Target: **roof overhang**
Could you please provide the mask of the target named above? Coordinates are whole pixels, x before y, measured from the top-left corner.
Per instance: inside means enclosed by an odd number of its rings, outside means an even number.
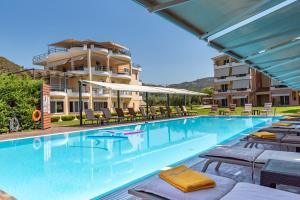
[[[219,1],[206,0],[134,0],[148,9],[150,12],[154,12],[193,34],[197,37],[205,41],[212,47],[242,62],[272,78],[275,79],[292,88],[300,88],[300,82],[290,81],[289,77],[300,75],[300,25],[299,21],[300,17],[300,4],[299,0],[255,0],[251,1],[229,0],[217,0]]]

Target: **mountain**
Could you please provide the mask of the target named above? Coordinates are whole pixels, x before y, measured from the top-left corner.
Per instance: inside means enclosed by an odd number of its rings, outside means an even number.
[[[0,73],[9,72],[16,72],[24,69],[23,68],[23,67],[18,65],[13,62],[9,60],[4,57],[0,56]]]
[[[206,87],[213,86],[213,82],[214,78],[212,77],[205,77],[207,78],[196,79],[198,80],[187,82],[183,82],[181,83],[168,85],[168,87],[176,88],[185,89],[196,91],[201,91],[201,89]]]

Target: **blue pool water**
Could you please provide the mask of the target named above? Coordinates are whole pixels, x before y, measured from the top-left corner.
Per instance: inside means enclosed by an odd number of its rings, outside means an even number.
[[[108,132],[103,129],[84,131],[72,133],[0,142],[0,189],[5,191],[22,200],[59,199],[93,199],[155,172],[162,168],[196,155],[203,151],[269,124],[279,118],[265,117],[196,117],[198,118],[182,119],[146,123],[138,125],[124,126],[107,129],[114,131]],[[143,132],[135,134],[129,134],[124,137],[123,132],[133,131],[142,130]]]

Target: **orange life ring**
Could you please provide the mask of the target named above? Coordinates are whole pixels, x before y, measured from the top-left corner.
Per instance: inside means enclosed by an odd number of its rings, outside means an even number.
[[[39,110],[34,110],[32,113],[32,120],[35,121],[39,121],[41,118],[41,111]]]

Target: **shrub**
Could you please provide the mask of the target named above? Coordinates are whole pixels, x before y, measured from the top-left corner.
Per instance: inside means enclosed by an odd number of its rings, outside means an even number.
[[[80,119],[80,115],[78,114],[76,114],[76,118],[79,119]],[[83,119],[86,119],[86,117],[84,113],[82,116]]]
[[[51,116],[51,122],[58,122],[59,121],[61,117],[59,116]]]
[[[96,113],[93,115],[97,118],[101,118],[102,115],[100,113]]]
[[[75,115],[65,115],[61,116],[62,121],[70,121],[75,119]]]
[[[18,119],[20,126],[20,130],[29,129],[35,129],[41,127],[41,122],[34,122],[32,119],[32,112],[36,109],[40,109],[40,88],[43,81],[37,80],[33,80],[28,76],[22,76],[2,74],[0,76],[0,111],[0,133],[8,132],[9,128],[9,121],[12,117],[16,117]]]

